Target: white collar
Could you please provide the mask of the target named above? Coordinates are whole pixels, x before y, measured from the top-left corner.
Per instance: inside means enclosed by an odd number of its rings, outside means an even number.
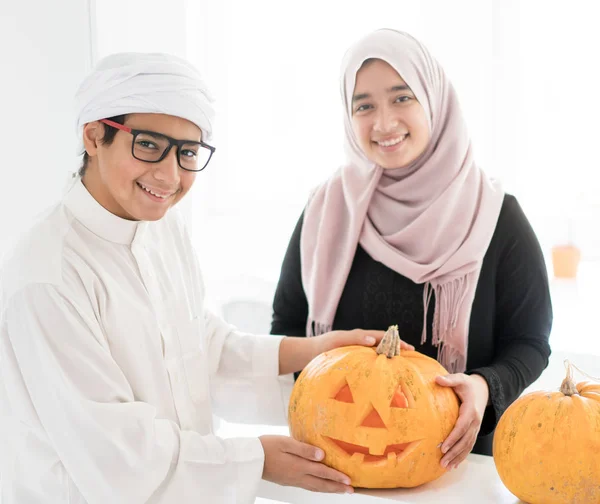
[[[141,236],[144,232],[149,223],[145,221],[135,221],[124,219],[113,214],[106,209],[94,198],[83,184],[81,180],[77,180],[63,199],[63,204],[72,212],[76,219],[92,232],[105,240],[120,244],[131,245],[136,235]]]

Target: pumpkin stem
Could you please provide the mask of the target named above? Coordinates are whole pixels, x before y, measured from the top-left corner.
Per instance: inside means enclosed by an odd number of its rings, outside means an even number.
[[[583,375],[591,380],[598,382],[600,382],[600,378],[594,377],[586,373],[579,368],[575,365],[571,363],[567,360],[565,360],[565,364],[568,363],[574,369],[578,371]]]
[[[379,344],[376,350],[377,354],[381,355],[383,354],[390,358],[400,355],[400,339],[397,325],[393,325],[389,327],[380,343]]]
[[[564,394],[570,396],[579,393],[576,387],[575,383],[573,379],[573,369],[575,369],[588,378],[594,381],[600,382],[600,378],[596,378],[589,375],[570,362],[567,358],[564,362],[565,367],[567,371],[567,377],[563,380],[560,391]]]
[[[567,396],[571,396],[579,393],[576,387],[576,385],[573,379],[573,367],[569,360],[565,360],[565,366],[567,369],[567,374],[561,385],[560,392]]]

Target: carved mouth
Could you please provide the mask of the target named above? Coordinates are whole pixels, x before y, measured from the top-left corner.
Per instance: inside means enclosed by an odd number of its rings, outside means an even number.
[[[357,445],[328,437],[324,437],[330,442],[340,449],[350,457],[360,462],[371,463],[384,461],[386,460],[391,461],[399,458],[405,451],[418,442],[416,441],[406,443],[387,445],[382,455],[372,455],[368,447]]]

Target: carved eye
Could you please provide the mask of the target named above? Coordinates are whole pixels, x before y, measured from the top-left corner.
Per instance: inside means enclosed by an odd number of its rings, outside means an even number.
[[[409,408],[409,403],[408,399],[404,393],[401,389],[401,387],[399,387],[394,394],[391,402],[390,407],[395,408]]]
[[[354,403],[353,397],[349,386],[346,381],[344,385],[338,392],[334,398],[337,401],[348,403]]]
[[[390,406],[392,408],[415,408],[416,404],[413,396],[411,390],[407,387],[405,383],[400,383],[391,399]]]

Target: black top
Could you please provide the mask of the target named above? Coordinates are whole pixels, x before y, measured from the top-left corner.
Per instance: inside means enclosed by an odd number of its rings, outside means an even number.
[[[553,318],[546,266],[538,240],[515,197],[506,194],[492,239],[485,255],[473,303],[468,341],[467,374],[477,373],[485,378],[489,387],[491,405],[487,407],[477,441],[473,453],[492,455],[493,430],[504,410],[538,377],[548,364],[550,349],[548,341]],[[358,245],[349,275],[339,303],[333,324],[333,330],[349,330],[357,328],[384,330],[391,324],[397,324],[402,340],[415,346],[416,350],[433,358],[437,358],[437,348],[431,344],[432,309],[428,309],[428,338],[424,345],[420,345],[423,320],[423,284],[417,284],[373,259]],[[274,299],[271,333],[304,337],[308,313],[307,299],[301,281],[300,238],[303,219],[302,215],[295,228],[286,253]]]

